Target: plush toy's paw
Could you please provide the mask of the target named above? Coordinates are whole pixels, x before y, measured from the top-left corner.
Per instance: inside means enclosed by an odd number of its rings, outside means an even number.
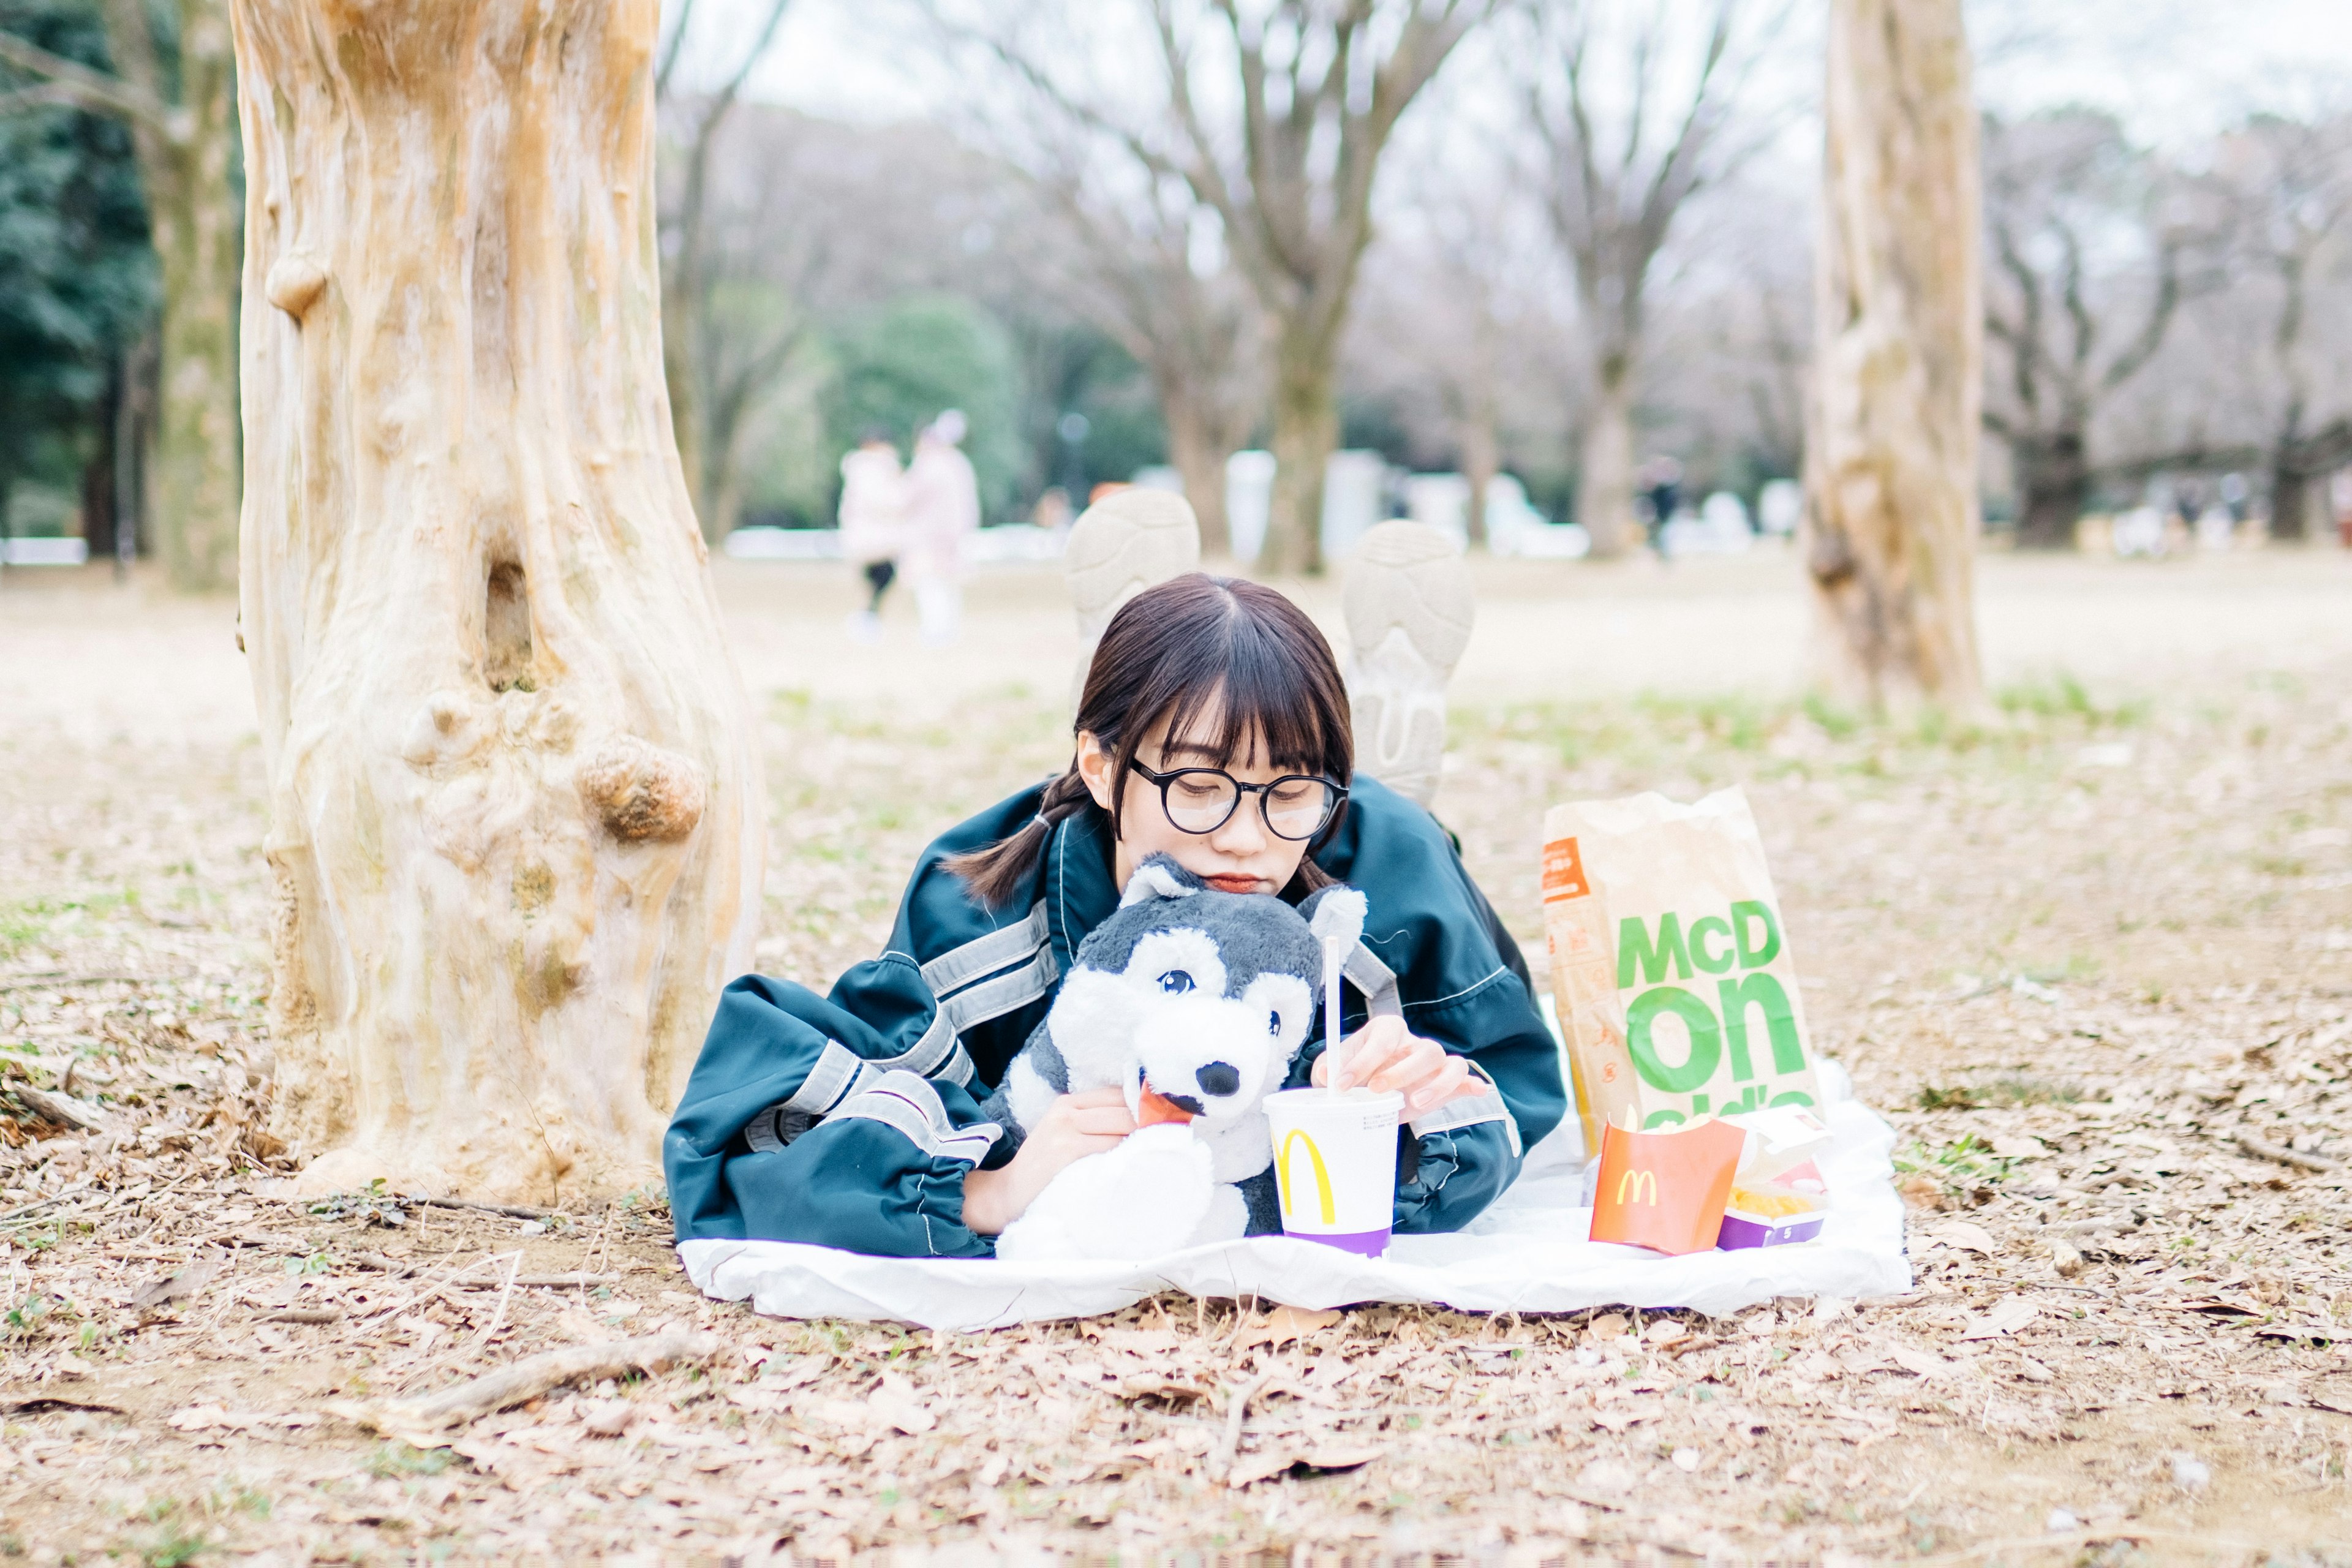
[[[1221,1183],[1213,1190],[1207,1211],[1187,1245],[1198,1246],[1240,1239],[1247,1234],[1250,1216],[1248,1205],[1240,1187]]]
[[[1219,1189],[1212,1178],[1212,1155],[1184,1126],[1164,1125],[1139,1130],[1110,1151],[1076,1161],[1058,1174],[998,1240],[997,1257],[1011,1261],[1149,1258],[1183,1248],[1202,1225]]]

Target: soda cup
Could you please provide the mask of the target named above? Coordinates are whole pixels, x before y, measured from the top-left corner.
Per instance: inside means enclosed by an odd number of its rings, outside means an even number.
[[[1392,1226],[1398,1132],[1404,1097],[1397,1091],[1304,1088],[1276,1092],[1264,1101],[1272,1133],[1280,1214],[1286,1234],[1370,1257],[1381,1257],[1389,1245]]]

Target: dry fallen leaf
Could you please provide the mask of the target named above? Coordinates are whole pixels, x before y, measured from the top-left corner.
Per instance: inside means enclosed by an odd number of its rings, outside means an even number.
[[[2038,1313],[2037,1305],[2021,1296],[2014,1295],[2002,1300],[1980,1316],[1973,1317],[1967,1331],[1960,1336],[1964,1342],[1991,1339],[2012,1333],[2034,1319]]]
[[[1628,1321],[1620,1314],[1609,1313],[1594,1319],[1591,1323],[1589,1331],[1593,1339],[1601,1341],[1612,1340],[1623,1336],[1628,1331]]]
[[[1931,1234],[1933,1239],[1956,1249],[1970,1251],[1989,1257],[1998,1254],[2001,1249],[1995,1238],[1981,1226],[1964,1220],[1951,1220],[1939,1225]]]
[[[171,1301],[193,1298],[219,1273],[223,1266],[219,1260],[207,1260],[191,1264],[168,1276],[151,1280],[133,1293],[128,1304],[131,1310],[145,1313]]]
[[[1287,1448],[1277,1448],[1265,1452],[1237,1457],[1227,1475],[1225,1483],[1229,1488],[1237,1489],[1284,1474],[1298,1462],[1298,1456]]]
[[[1334,1442],[1310,1449],[1301,1462],[1312,1468],[1322,1470],[1342,1470],[1359,1468],[1382,1457],[1386,1449],[1375,1445]]]
[[[1962,1370],[1958,1364],[1939,1356],[1898,1342],[1886,1344],[1885,1354],[1902,1368],[1926,1379],[1942,1378],[1955,1375]]]
[[[1260,1345],[1277,1350],[1309,1334],[1332,1326],[1342,1321],[1344,1314],[1335,1310],[1316,1310],[1279,1305],[1267,1314],[1265,1320],[1245,1331],[1237,1342],[1239,1348],[1246,1349]]]

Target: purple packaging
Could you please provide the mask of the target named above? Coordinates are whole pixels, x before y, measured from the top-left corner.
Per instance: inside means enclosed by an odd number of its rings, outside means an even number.
[[[1719,1249],[1744,1249],[1809,1242],[1817,1237],[1827,1215],[1820,1211],[1772,1218],[1744,1215],[1737,1211],[1727,1211],[1717,1243]]]

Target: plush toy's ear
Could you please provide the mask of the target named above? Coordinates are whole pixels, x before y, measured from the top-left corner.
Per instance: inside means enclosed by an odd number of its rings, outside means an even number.
[[[1191,896],[1201,890],[1203,884],[1163,853],[1147,858],[1137,868],[1123,892],[1119,907],[1123,909],[1154,899],[1174,899]]]
[[[1301,903],[1298,910],[1307,919],[1311,931],[1319,943],[1338,942],[1345,949],[1352,949],[1360,939],[1368,912],[1367,897],[1361,890],[1344,885],[1333,885],[1318,891]]]

